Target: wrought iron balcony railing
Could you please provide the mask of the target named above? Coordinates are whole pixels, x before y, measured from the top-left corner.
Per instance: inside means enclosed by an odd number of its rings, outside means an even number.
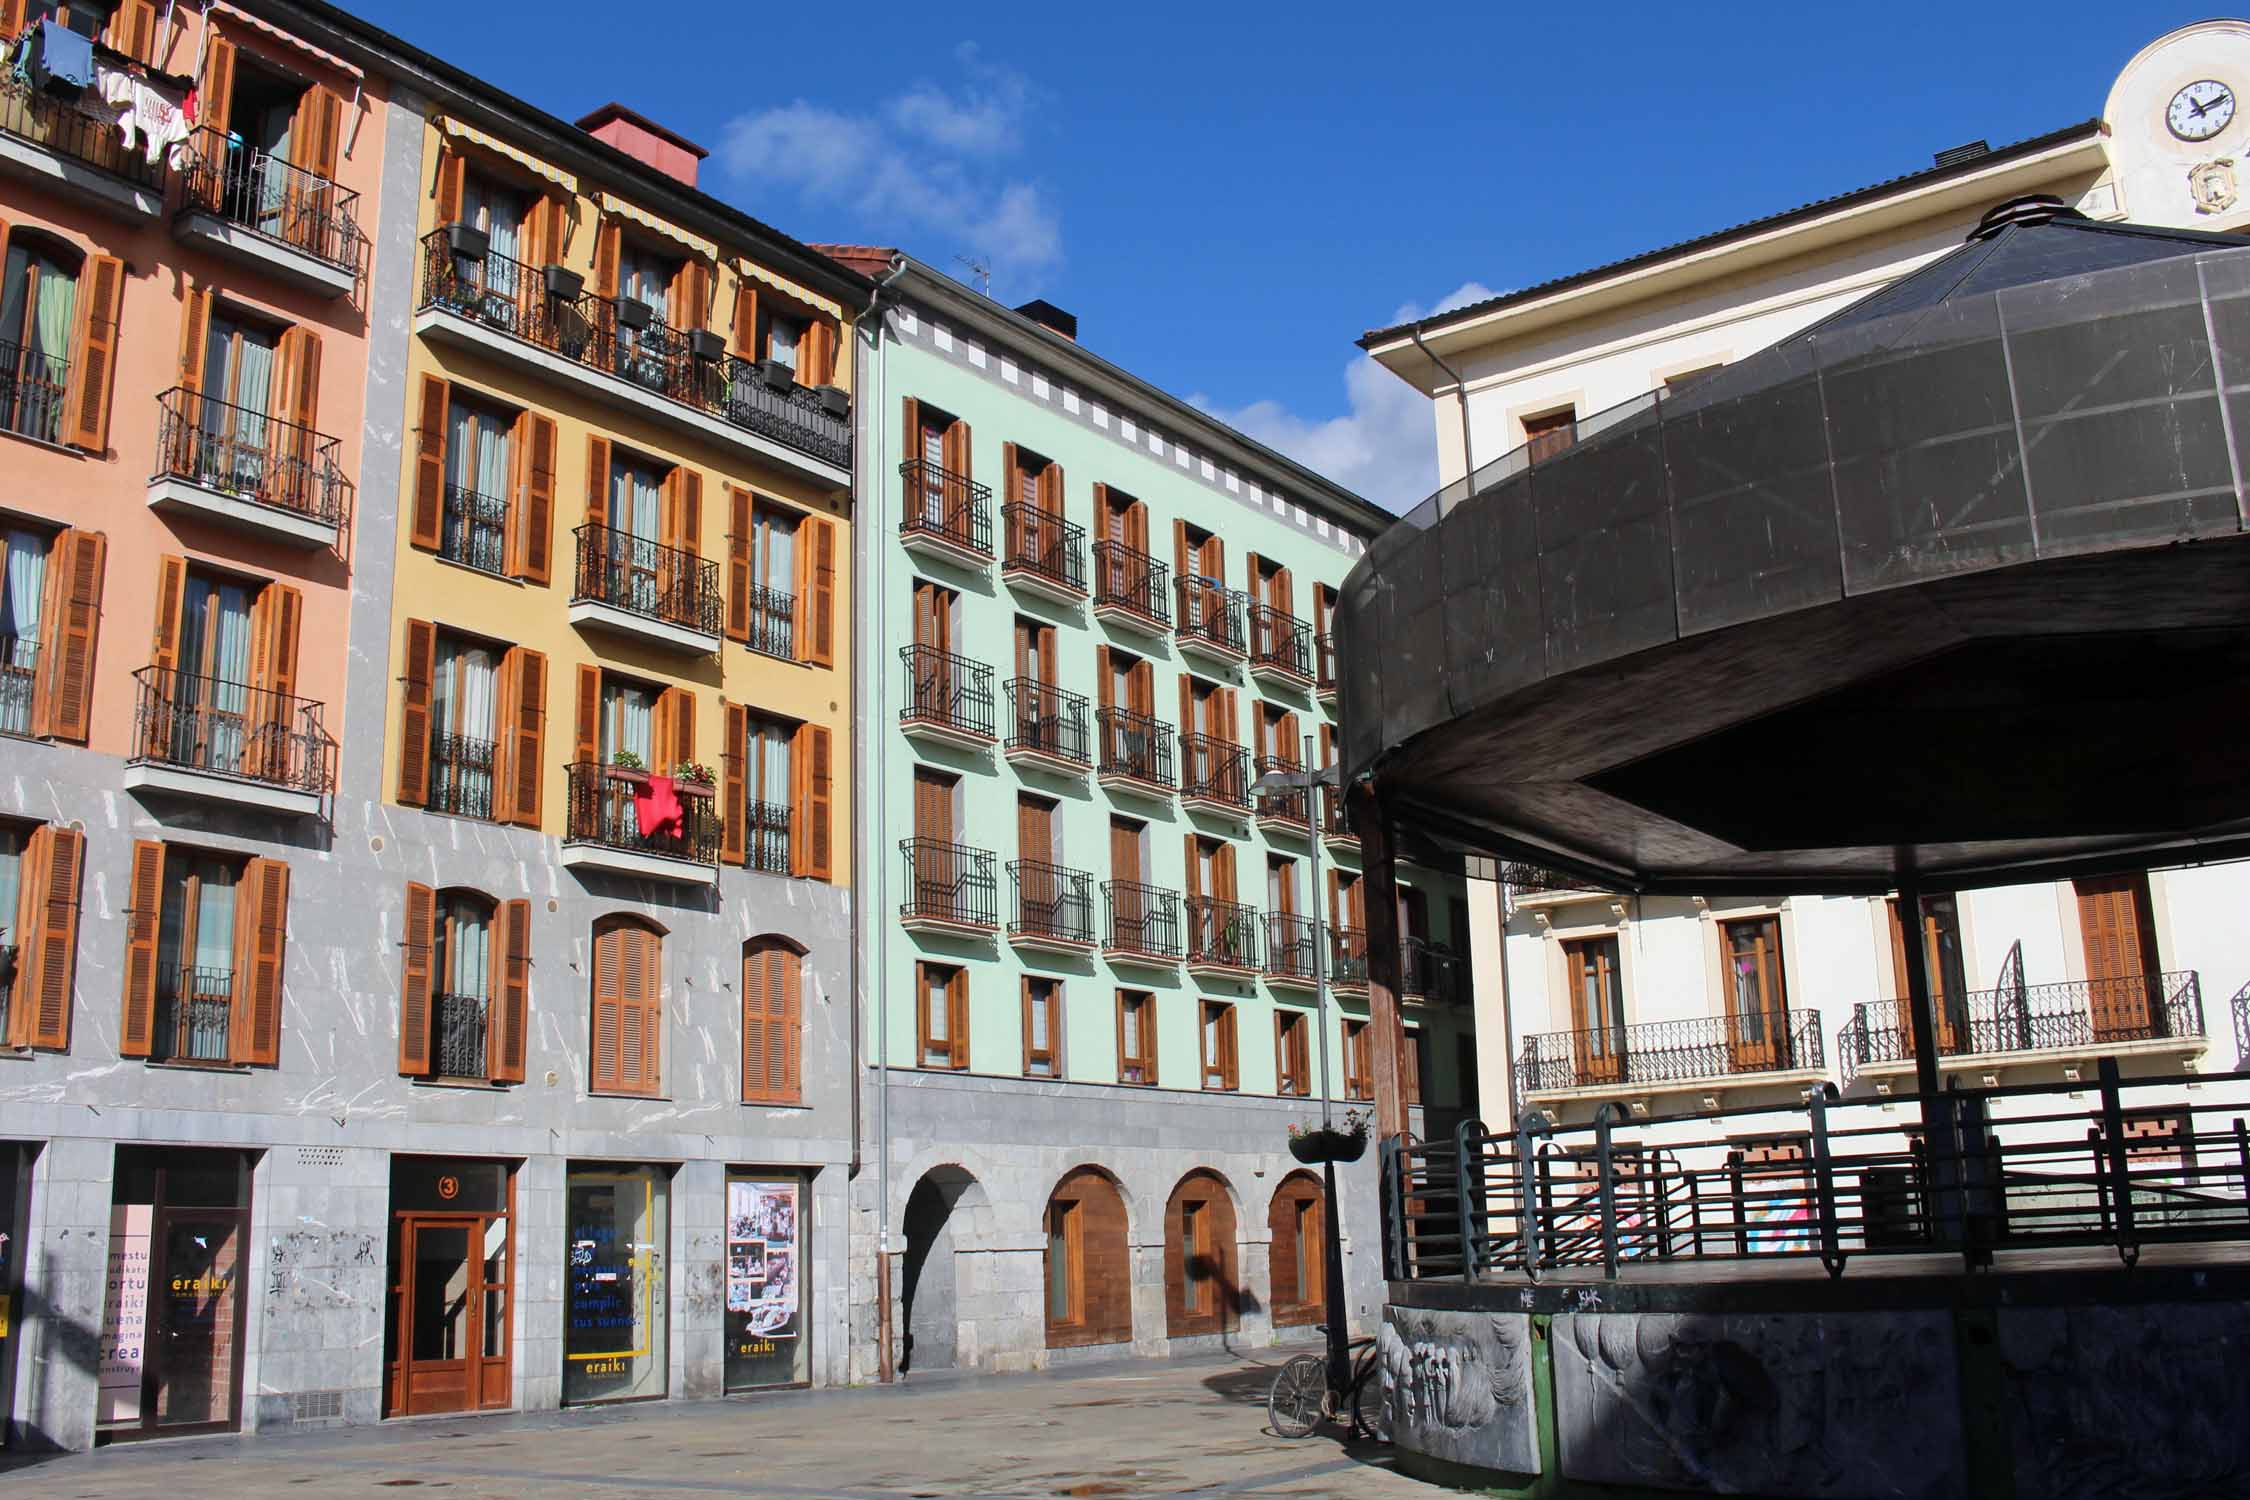
[[[795,660],[794,628],[796,613],[796,595],[754,583],[749,589],[748,608],[749,638],[747,643],[750,650],[785,660]]]
[[[1008,702],[1006,750],[1031,752],[1085,766],[1091,763],[1087,718],[1087,701],[1084,697],[1032,679],[1018,678],[1004,684]]]
[[[436,1046],[433,1057],[433,1070],[435,1077],[462,1080],[480,1080],[490,1077],[488,1062],[488,1002],[484,996],[446,993],[435,996]]]
[[[1536,865],[1510,861],[1499,865],[1499,879],[1519,894],[1550,894],[1591,890],[1592,886],[1584,879]]]
[[[0,341],[0,430],[50,444],[60,444],[70,378],[70,364],[65,356],[33,350],[17,342]]]
[[[429,760],[429,784],[426,805],[427,811],[484,820],[494,818],[494,774],[496,746],[492,741],[437,730],[431,734]]]
[[[1271,912],[1266,915],[1265,973],[1275,978],[1311,983],[1317,976],[1314,923],[1310,917],[1284,912]]]
[[[900,906],[900,919],[930,921],[975,928],[993,928],[998,924],[998,896],[992,851],[927,838],[911,837],[900,842],[905,868],[905,894]]]
[[[715,561],[605,525],[587,521],[575,529],[578,555],[572,602],[593,602],[716,637],[722,629],[722,603]]]
[[[791,833],[792,816],[790,807],[785,803],[751,800],[744,804],[745,832],[745,868],[762,873],[784,875],[792,874]]]
[[[1451,1004],[1465,998],[1462,985],[1464,967],[1458,954],[1445,945],[1410,936],[1403,940],[1401,946],[1401,965],[1403,992],[1407,997]]]
[[[1625,1086],[1684,1084],[1731,1076],[1821,1068],[1824,1064],[1819,1011],[1793,1009],[1620,1025],[1524,1037],[1519,1067],[1519,1087],[1528,1093],[1615,1084]]]
[[[1093,544],[1094,569],[1093,604],[1096,609],[1113,607],[1123,609],[1159,627],[1169,626],[1171,619],[1170,567],[1143,552],[1119,542],[1106,540]]]
[[[567,767],[566,843],[595,845],[605,848],[669,858],[701,865],[718,864],[723,832],[714,797],[681,788],[679,817],[643,832],[638,803],[647,790],[646,774],[587,762],[574,762]]]
[[[2199,974],[2195,970],[2028,985],[1934,997],[1940,1056],[2007,1054],[2176,1038],[2194,1039],[2205,1036]],[[1839,1057],[1846,1084],[1868,1066],[1911,1061],[1914,1055],[1910,1020],[1901,1000],[1857,1004],[1851,1021],[1837,1034]]]
[[[1169,723],[1112,706],[1097,710],[1098,772],[1103,775],[1118,775],[1168,790],[1175,785],[1173,735]]]
[[[1185,958],[1190,965],[1207,965],[1253,972],[1260,968],[1261,914],[1253,907],[1205,896],[1187,896],[1184,901],[1187,935]]]
[[[340,440],[303,426],[183,388],[174,388],[160,395],[157,477],[178,479],[333,526],[342,526],[353,487],[340,465]]]
[[[505,575],[507,501],[456,485],[445,486],[444,505],[438,555],[448,560],[497,576]]]
[[[927,536],[985,558],[992,556],[990,488],[966,476],[920,459],[901,464],[902,488],[901,537]]]
[[[321,724],[322,704],[222,679],[151,666],[136,670],[135,760],[322,795],[332,790],[332,745]]]
[[[1243,747],[1207,735],[1181,734],[1182,764],[1181,794],[1183,798],[1215,801],[1235,808],[1250,808],[1250,757]]]
[[[1108,919],[1106,946],[1112,953],[1175,962],[1183,955],[1179,892],[1137,882],[1112,880],[1102,884]]]
[[[1002,559],[1003,571],[1027,573],[1064,590],[1079,594],[1086,593],[1085,528],[1055,513],[1024,502],[1008,502],[1001,507],[1005,548]]]
[[[2250,982],[2246,984],[2234,994],[2230,1002],[2237,1053],[2237,1069],[2250,1069]]]
[[[144,151],[125,149],[115,112],[100,114],[84,106],[100,100],[92,90],[74,101],[43,93],[11,70],[0,78],[0,132],[32,143],[59,155],[144,187],[157,187],[163,182],[163,155],[151,164]]]
[[[182,175],[182,205],[185,210],[207,213],[281,243],[355,275],[365,270],[368,242],[357,222],[358,195],[214,126],[202,126],[189,137],[192,159]]]
[[[1253,668],[1272,668],[1299,679],[1310,680],[1313,672],[1311,630],[1305,620],[1253,602],[1247,609],[1249,659]]]
[[[1330,984],[1340,988],[1365,988],[1369,979],[1368,943],[1365,930],[1354,927],[1339,927],[1330,929]]]
[[[1011,938],[1030,938],[1091,947],[1095,938],[1092,897],[1093,881],[1089,873],[1041,861],[1017,860],[1008,864],[1014,907],[1008,930]]]
[[[899,648],[906,675],[907,697],[900,711],[901,723],[935,725],[988,739],[994,736],[995,699],[992,687],[992,669],[988,665],[926,645],[909,645]]]
[[[1183,576],[1175,580],[1176,609],[1175,634],[1184,643],[1199,643],[1237,656],[1247,654],[1248,644],[1245,617],[1246,596],[1206,578]]]
[[[850,467],[853,443],[848,402],[836,393],[793,385],[785,391],[768,384],[758,364],[724,353],[697,352],[700,341],[652,316],[644,329],[622,325],[615,302],[579,288],[567,290],[547,271],[489,250],[479,258],[455,253],[446,227],[424,237],[419,308],[445,311],[520,339],[572,363],[608,375],[838,467]]]
[[[1310,827],[1311,788],[1302,787],[1256,789],[1257,816],[1305,827]],[[1254,758],[1253,783],[1271,773],[1300,774],[1303,768],[1293,757],[1266,755]]]
[[[1320,792],[1321,828],[1324,835],[1357,841],[1358,836],[1357,828],[1350,815],[1347,802],[1342,789],[1332,786],[1322,786]]]
[[[1339,686],[1338,665],[1334,634],[1324,633],[1314,637],[1313,646],[1316,686],[1319,693],[1326,694],[1337,691]]]
[[[0,735],[27,737],[34,733],[37,671],[40,642],[31,637],[0,635]]]
[[[152,1039],[151,1060],[157,1061],[225,1062],[231,1059],[232,969],[183,966],[160,969],[157,993],[157,1021]]]

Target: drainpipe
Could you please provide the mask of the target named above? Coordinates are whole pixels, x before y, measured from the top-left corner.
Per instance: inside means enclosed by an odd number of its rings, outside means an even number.
[[[1419,326],[1409,329],[1411,341],[1429,360],[1454,381],[1461,425],[1465,466],[1465,483],[1472,494],[1474,487],[1475,466],[1464,378],[1458,372],[1435,353],[1424,341]]]

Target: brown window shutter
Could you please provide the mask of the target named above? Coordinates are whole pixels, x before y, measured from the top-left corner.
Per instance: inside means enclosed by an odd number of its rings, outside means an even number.
[[[1183,835],[1185,862],[1184,892],[1187,898],[1192,901],[1206,894],[1201,888],[1201,865],[1198,856],[1198,837],[1191,832]]]
[[[1114,708],[1114,685],[1110,649],[1106,644],[1096,646],[1098,705],[1101,709]]]
[[[826,667],[834,664],[835,527],[830,520],[819,517],[807,517],[800,527],[799,565],[805,572],[802,598],[808,601],[800,606],[803,624],[799,647],[800,658],[809,664]]]
[[[12,38],[20,35],[26,25],[25,14],[27,0],[0,0],[0,32]]]
[[[592,1030],[589,1087],[598,1091],[615,1091],[623,1086],[620,1068],[625,950],[632,931],[622,927],[612,927],[596,933],[591,1008]]]
[[[666,319],[673,329],[682,331],[704,327],[708,300],[707,290],[709,269],[701,259],[690,259],[681,266],[669,289]]]
[[[315,176],[330,181],[336,177],[341,131],[342,103],[338,95],[325,85],[315,84],[302,95],[290,132],[290,150],[294,165]]]
[[[262,748],[257,752],[268,775],[278,778],[286,772],[290,737],[295,731],[295,706],[303,596],[294,586],[272,581],[261,591],[257,605],[254,635],[253,686],[267,695],[254,730],[262,733]]]
[[[575,732],[572,764],[593,765],[599,759],[601,696],[601,675],[598,668],[590,664],[580,663],[576,672],[575,705]]]
[[[1058,516],[1065,514],[1064,470],[1061,464],[1050,462],[1040,473],[1037,484],[1037,496],[1041,510]]]
[[[541,823],[544,774],[544,710],[548,661],[544,654],[524,647],[514,647],[506,655],[512,665],[510,714],[501,731],[508,738],[506,805],[508,821],[536,830]]]
[[[722,703],[723,725],[721,780],[722,862],[741,865],[747,861],[747,794],[748,710],[743,704]]]
[[[261,858],[250,860],[237,890],[232,1016],[232,1056],[237,1063],[277,1066],[283,1002],[289,869],[283,861]]]
[[[802,821],[804,837],[793,841],[792,854],[798,865],[796,873],[808,878],[825,881],[833,880],[832,831],[833,775],[831,733],[827,727],[807,724],[798,729],[793,761],[801,759],[805,767]]]
[[[127,918],[127,946],[119,1043],[120,1056],[151,1056],[156,1004],[165,845],[154,840],[135,840]]]
[[[586,521],[606,526],[609,514],[609,495],[612,461],[610,440],[599,436],[589,436],[586,493]]]
[[[186,585],[186,561],[179,556],[165,556],[160,559],[160,566],[150,664],[163,676],[178,671],[182,612]]]
[[[955,420],[945,434],[943,450],[945,467],[951,472],[964,478],[973,478],[973,450],[970,425],[965,421]]]
[[[197,394],[201,393],[207,351],[209,324],[214,295],[208,290],[192,290],[183,299],[182,325],[177,382],[182,389]],[[215,37],[211,44],[214,49],[220,44]],[[198,416],[200,412],[192,411],[187,415]]]
[[[922,423],[918,399],[910,396],[902,399],[902,453],[909,462],[920,462],[924,456],[922,437]],[[909,505],[908,514],[913,509]]]
[[[109,19],[104,38],[107,46],[144,65],[153,64],[158,22],[157,9],[152,0],[122,0]]]
[[[34,733],[83,744],[90,734],[92,674],[100,614],[107,543],[102,533],[71,529],[58,533],[51,553],[43,618],[53,623],[35,693]]]
[[[18,936],[20,962],[8,1041],[13,1045],[67,1051],[72,1013],[74,965],[85,842],[79,830],[44,824],[33,833],[24,852],[19,914],[13,918]]]
[[[757,344],[758,297],[753,282],[738,272],[732,331],[732,352],[740,358],[754,361],[762,356]]]
[[[462,222],[466,161],[459,151],[446,146],[438,155],[434,185],[435,219],[440,226]]]
[[[421,377],[419,422],[416,434],[414,484],[410,517],[410,546],[435,552],[441,545],[447,447],[449,432],[449,385],[444,379],[429,375]]]
[[[76,307],[75,354],[65,406],[62,439],[67,444],[99,455],[106,450],[124,275],[123,261],[115,257],[92,253],[85,260]]]
[[[803,958],[793,950],[779,948],[776,955],[777,977],[768,992],[770,1000],[779,1000],[772,1013],[778,1035],[769,1037],[770,1057],[777,1060],[768,1067],[780,1075],[777,1084],[780,1102],[802,1103],[802,1016]]]
[[[406,806],[424,806],[428,797],[429,757],[431,729],[430,707],[434,672],[435,628],[431,622],[410,619],[406,624],[401,706],[399,776],[395,800]]]
[[[967,968],[955,968],[948,982],[947,999],[949,1015],[950,1047],[950,1065],[956,1069],[967,1069],[969,1061]]]
[[[835,385],[840,345],[840,335],[836,325],[825,320],[816,320],[807,329],[800,353],[800,384],[808,386]]]
[[[743,960],[742,993],[742,1100],[749,1102],[767,1102],[773,1099],[779,1084],[770,1065],[774,974],[772,960],[778,949],[767,939],[751,943]]]
[[[661,1089],[661,946],[656,934],[645,929],[628,929],[623,964],[619,1073],[624,1087],[637,1092],[654,1093]]]
[[[402,945],[402,983],[399,1016],[399,1072],[408,1077],[426,1077],[431,1070],[435,978],[436,894],[431,886],[411,881],[406,887]]]
[[[750,598],[753,534],[753,501],[749,490],[731,484],[726,487],[729,517],[724,632],[728,639],[746,643],[750,640]]]
[[[497,1021],[497,1036],[488,1040],[488,1073],[493,1083],[521,1083],[525,1076],[528,1029],[528,996],[531,910],[529,900],[519,898],[500,903],[498,910],[499,963],[492,1009]]]
[[[1174,579],[1185,579],[1192,572],[1185,519],[1175,518],[1174,525],[1175,554],[1174,567]]]
[[[225,122],[230,118],[232,85],[234,80],[235,47],[224,36],[208,30],[205,46],[203,67],[198,90],[199,120]]]
[[[277,351],[280,367],[287,372],[276,402],[282,420],[310,430],[318,428],[318,400],[322,345],[317,331],[299,326],[286,330]],[[308,450],[301,458],[309,464],[310,454]]]
[[[513,443],[519,475],[515,500],[510,513],[512,536],[508,551],[514,575],[526,581],[544,585],[551,581],[552,562],[555,464],[558,441],[556,422],[543,415],[525,412],[517,420]]]
[[[682,469],[677,471],[678,476],[680,548],[692,557],[700,558],[702,479],[701,472],[693,469]]]
[[[619,286],[622,230],[620,222],[612,217],[605,217],[597,227],[594,254],[595,295],[612,300],[619,294]]]

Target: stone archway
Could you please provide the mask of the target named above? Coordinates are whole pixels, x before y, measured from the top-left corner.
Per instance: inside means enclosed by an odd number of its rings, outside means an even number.
[[[988,1204],[983,1186],[965,1168],[949,1164],[933,1168],[916,1181],[901,1218],[906,1247],[900,1270],[900,1325],[898,1369],[901,1374],[956,1367],[960,1357],[960,1294],[954,1258],[971,1232],[970,1214]]]

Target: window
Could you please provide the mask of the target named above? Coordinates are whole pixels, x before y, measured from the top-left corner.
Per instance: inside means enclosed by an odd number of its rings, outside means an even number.
[[[430,704],[431,732],[429,810],[483,819],[494,817],[493,776],[497,736],[495,691],[502,649],[447,631],[438,632]]]
[[[1203,1086],[1206,1090],[1231,1091],[1239,1088],[1239,1074],[1236,1029],[1236,1007],[1230,1003],[1206,1000],[1202,1002],[1201,1048]]]
[[[1118,993],[1118,1025],[1119,1083],[1155,1086],[1158,1080],[1156,1062],[1154,997],[1146,992],[1126,990]]]
[[[319,773],[324,767],[307,762],[323,750],[305,731],[294,687],[302,597],[293,586],[189,567],[183,558],[165,557],[160,564],[151,670],[143,675],[139,718],[141,756],[196,770],[277,782]]]
[[[422,621],[408,620],[404,632],[398,802],[435,812],[539,827],[542,796],[546,658],[524,647],[506,648]]]
[[[1024,1071],[1028,1077],[1051,1078],[1060,1076],[1062,984],[1048,976],[1026,976],[1023,985]]]
[[[1276,1048],[1277,1092],[1283,1095],[1304,1096],[1310,1093],[1309,1030],[1308,1017],[1301,1011],[1283,1009],[1276,1012]]]
[[[792,861],[791,835],[797,818],[798,789],[793,751],[803,727],[744,710],[742,746],[745,805],[744,862],[752,869],[774,874],[796,874]]]
[[[969,1066],[967,970],[957,966],[924,963],[917,965],[917,1065],[921,1068],[960,1071]]]
[[[507,570],[507,512],[513,467],[512,445],[518,419],[475,401],[456,395],[450,399],[448,410],[446,495],[438,555],[498,576]]]
[[[400,1019],[400,1073],[410,1077],[503,1084],[522,1081],[528,1034],[528,1007],[530,902],[521,898],[500,903],[468,889],[439,891],[416,882],[406,887]]]
[[[1184,1310],[1192,1316],[1201,1313],[1210,1297],[1208,1261],[1210,1232],[1208,1201],[1194,1200],[1181,1204],[1181,1249],[1184,1271],[1182,1301]]]
[[[0,523],[0,734],[27,736],[36,733],[34,704],[51,538],[46,532]],[[9,909],[0,905],[0,915]]]
[[[1547,413],[1525,418],[1523,422],[1528,457],[1533,463],[1549,458],[1566,450],[1575,443],[1575,407],[1566,406]]]
[[[724,634],[763,654],[825,666],[833,665],[835,549],[833,522],[766,501],[739,486],[728,485],[730,514]]]
[[[744,275],[738,278],[734,319],[734,340],[737,354],[745,360],[772,360],[790,371],[799,386],[825,386],[833,380],[837,341],[837,327],[830,321]]]
[[[10,237],[0,291],[0,393],[0,429],[49,443],[61,443],[78,325],[78,256],[19,232]]]
[[[1047,1320],[1051,1328],[1069,1327],[1083,1320],[1084,1284],[1082,1261],[1082,1206],[1075,1202],[1051,1202],[1047,1215],[1046,1279],[1047,1283]]]
[[[0,946],[5,948],[12,980],[0,975],[0,1042],[15,1048],[68,1049],[72,1005],[74,965],[85,845],[84,833],[69,828],[0,823]]]
[[[667,359],[672,286],[680,263],[619,237],[617,254],[617,296],[620,302],[645,310],[641,328],[622,310],[617,316],[616,357],[618,373],[648,389],[666,390],[670,375]]]
[[[41,21],[51,19],[88,39],[101,40],[117,8],[115,0],[29,0],[24,9],[24,21],[27,29]]]
[[[722,757],[724,808],[723,860],[766,873],[824,880],[832,879],[833,762],[830,731],[826,727],[794,723],[755,713],[739,703],[726,705],[726,741]]]
[[[1344,1019],[1342,1029],[1342,1045],[1346,1095],[1353,1100],[1367,1100],[1373,1097],[1370,1024],[1365,1020]]]
[[[768,312],[762,316],[765,326],[762,340],[766,358],[781,364],[795,374],[799,368],[799,347],[807,327],[807,320],[778,312]]]
[[[1424,1101],[1425,1079],[1428,1075],[1427,1036],[1421,1029],[1409,1027],[1405,1031],[1401,1060],[1404,1072],[1403,1089],[1407,1104],[1420,1106]]]
[[[910,397],[906,400],[904,430],[907,436],[907,458],[904,528],[937,533],[960,545],[988,555],[990,550],[989,518],[969,486],[973,453],[969,424]]]
[[[802,1074],[803,1023],[802,1018],[803,950],[786,938],[767,936],[754,939],[745,946],[743,969],[743,1099],[747,1102],[794,1104],[803,1103]]]
[[[1573,1057],[1578,1084],[1618,1080],[1623,1075],[1626,1039],[1619,945],[1615,934],[1564,942],[1562,950],[1570,1003]]]
[[[1057,633],[1054,626],[1030,617],[1019,615],[1014,622],[1015,676],[1042,686],[1053,686],[1056,675],[1056,647]]]
[[[762,503],[752,507],[750,628],[748,642],[754,650],[786,659],[796,655],[795,630],[797,599],[799,517],[795,513]]]
[[[592,1032],[590,1088],[595,1092],[657,1096],[662,1088],[661,1060],[664,1023],[662,1001],[662,934],[652,926],[633,918],[606,918],[595,925],[592,988]]]
[[[288,866],[278,860],[240,858],[144,840],[134,844],[120,1053],[152,1060],[275,1065],[278,1059],[288,892]]]
[[[459,221],[486,234],[488,258],[473,264],[472,274],[481,278],[487,266],[497,274],[507,273],[510,264],[524,261],[524,238],[529,216],[530,202],[526,194],[502,183],[481,172],[464,171]],[[516,288],[503,285],[503,293],[512,296]]]
[[[557,430],[553,419],[533,412],[511,412],[462,391],[440,378],[424,375],[421,382],[412,496],[408,512],[410,545],[491,574],[542,584],[550,582]],[[606,509],[588,519],[606,520]]]
[[[654,732],[659,690],[604,673],[601,681],[598,750],[598,764],[620,765],[620,756],[632,756],[632,761],[622,763],[648,769],[657,768]]]
[[[1004,566],[1027,569],[1076,588],[1082,586],[1074,558],[1068,554],[1064,524],[1063,466],[1011,443],[1004,445],[1002,494],[1005,535]]]
[[[1787,1062],[1784,1054],[1789,1038],[1781,931],[1778,917],[1763,917],[1721,923],[1724,998],[1730,1057],[1737,1068],[1773,1067]]]

